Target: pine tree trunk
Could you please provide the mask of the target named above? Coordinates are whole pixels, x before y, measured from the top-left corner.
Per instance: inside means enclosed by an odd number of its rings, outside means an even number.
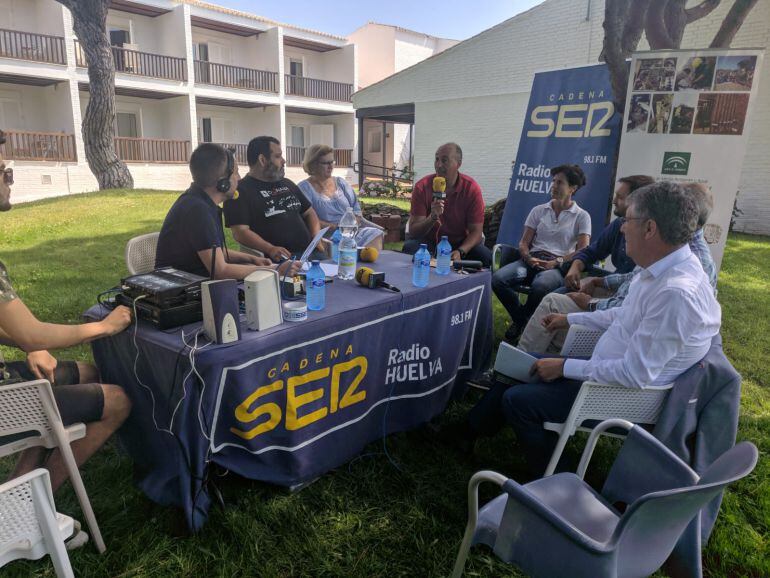
[[[114,139],[115,135],[115,72],[110,43],[106,28],[106,18],[110,0],[58,0],[72,12],[73,26],[88,63],[89,87],[90,97],[82,122],[82,130],[87,161],[91,170],[98,182],[100,189],[121,188],[134,188],[133,179],[125,163],[120,160],[115,151]]]

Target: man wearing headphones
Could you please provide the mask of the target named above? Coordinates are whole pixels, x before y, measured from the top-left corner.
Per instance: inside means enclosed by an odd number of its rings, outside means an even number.
[[[189,166],[193,181],[190,187],[177,199],[166,216],[159,236],[156,254],[156,267],[172,267],[198,275],[218,279],[242,279],[260,267],[275,267],[270,260],[234,250],[226,250],[220,204],[236,195],[240,174],[232,152],[214,143],[203,143],[190,156]],[[299,263],[287,261],[279,267],[279,272],[293,274],[298,270]]]

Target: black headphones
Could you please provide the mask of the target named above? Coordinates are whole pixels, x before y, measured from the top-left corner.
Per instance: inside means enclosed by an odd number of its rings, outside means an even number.
[[[216,185],[216,190],[221,193],[226,193],[230,191],[231,185],[230,180],[235,168],[235,160],[233,152],[229,149],[225,149],[227,154],[227,159],[226,176],[223,177],[217,180]]]

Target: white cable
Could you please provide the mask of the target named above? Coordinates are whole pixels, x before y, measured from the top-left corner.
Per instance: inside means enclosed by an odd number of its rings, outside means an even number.
[[[170,435],[176,435],[169,429],[161,428],[156,421],[155,414],[156,402],[154,394],[151,388],[142,381],[138,374],[138,363],[140,352],[137,342],[138,327],[139,323],[139,318],[137,314],[137,303],[138,301],[147,297],[147,294],[136,297],[133,301],[133,309],[135,326],[133,336],[133,342],[136,352],[133,367],[135,377],[140,386],[147,390],[150,395],[152,403],[151,417],[154,425],[157,431],[168,433]]]

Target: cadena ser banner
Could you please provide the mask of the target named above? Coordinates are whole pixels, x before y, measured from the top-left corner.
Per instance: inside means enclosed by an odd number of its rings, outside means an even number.
[[[477,323],[487,323],[486,311],[481,311],[486,284],[368,322],[269,354],[259,355],[237,366],[224,367],[213,420],[211,448],[217,455],[217,462],[243,475],[286,485],[313,478],[358,454],[365,444],[392,432],[405,430],[430,419],[442,411],[450,397],[458,371],[470,367],[483,344],[475,341]]]
[[[716,264],[720,266],[748,141],[753,103],[757,98],[763,50],[743,49],[705,49],[641,52],[633,55],[624,117],[617,175],[646,174],[655,178],[685,182],[696,181],[706,183],[714,196],[714,209],[704,231]]]
[[[564,164],[578,164],[585,171],[587,183],[575,196],[576,202],[590,214],[592,221],[592,236],[596,235],[606,226],[613,186],[612,178],[620,126],[620,114],[616,115],[607,66],[600,64],[573,68],[536,73],[534,79],[523,129],[521,135],[504,214],[498,235],[498,242],[516,245],[520,239],[526,217],[531,209],[550,200],[550,168]]]

